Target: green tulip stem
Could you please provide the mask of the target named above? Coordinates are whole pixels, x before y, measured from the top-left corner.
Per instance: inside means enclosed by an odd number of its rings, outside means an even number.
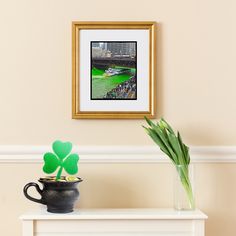
[[[182,167],[178,169],[177,169],[181,182],[186,193],[188,198],[189,204],[190,209],[195,209],[195,202],[193,193],[191,183],[189,179],[189,173],[188,166],[184,166]]]

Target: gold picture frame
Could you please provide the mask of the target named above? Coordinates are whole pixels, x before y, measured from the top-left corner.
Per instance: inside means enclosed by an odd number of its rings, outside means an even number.
[[[72,23],[72,119],[140,119],[146,116],[149,118],[154,118],[156,113],[156,31],[157,26],[156,22],[84,22],[76,21]],[[112,38],[112,43],[117,32],[119,40],[134,38],[136,33],[138,40],[136,41],[136,49],[135,53],[136,63],[135,73],[136,88],[134,98],[135,96],[135,101],[120,99],[106,101],[106,98],[94,101],[89,101],[89,92],[92,93],[92,71],[91,74],[91,82],[84,82],[86,81],[90,81],[90,78],[83,79],[90,76],[90,72],[89,72],[83,68],[89,68],[92,70],[92,65],[89,66],[86,64],[91,63],[88,58],[87,53],[92,55],[92,49],[91,35],[94,35],[94,38],[100,42],[100,38]],[[142,73],[147,76],[142,77],[142,82],[145,85],[140,85],[140,96],[144,97],[143,100],[139,97],[139,79],[137,74],[140,69],[145,71]],[[139,50],[142,51],[143,58],[147,57],[147,60],[143,61],[138,56],[137,45],[141,45]],[[90,90],[86,92],[85,91],[88,86],[90,86]],[[107,44],[111,41],[101,40]],[[144,70],[142,65],[146,65],[146,69]],[[142,38],[144,38],[146,43],[142,42]],[[108,50],[106,52],[110,53],[109,58],[112,53]],[[104,43],[100,43],[97,45],[103,45]],[[126,55],[118,55],[118,57],[124,56]],[[90,98],[92,99],[92,95],[90,93]],[[90,42],[91,46],[87,46]],[[146,51],[142,49],[146,47]],[[143,108],[139,110],[139,106]],[[118,108],[122,106],[122,110]],[[105,104],[104,107],[100,104]],[[129,42],[131,41],[123,40]]]

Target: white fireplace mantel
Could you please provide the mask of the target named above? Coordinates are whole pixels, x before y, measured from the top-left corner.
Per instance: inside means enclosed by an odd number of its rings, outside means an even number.
[[[22,220],[23,228],[23,236],[54,236],[58,235],[63,236],[134,236],[144,236],[204,236],[204,227],[207,216],[199,210],[191,211],[177,211],[173,209],[156,209],[149,208],[145,209],[83,209],[67,214],[55,214],[49,213],[44,210],[37,210],[24,214],[19,218]]]

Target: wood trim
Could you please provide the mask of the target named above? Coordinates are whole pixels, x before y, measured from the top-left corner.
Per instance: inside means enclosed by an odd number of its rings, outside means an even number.
[[[79,153],[81,163],[89,163],[93,164],[108,163],[170,163],[169,159],[161,152],[157,146],[82,146],[72,150]],[[17,146],[10,145],[6,146],[0,146],[0,163],[42,163],[43,159],[42,157],[44,153],[51,150],[51,146],[41,146],[19,145]],[[236,146],[194,146],[190,147],[190,151],[191,159],[193,163],[236,163]]]
[[[154,118],[156,114],[156,50],[156,33],[157,23],[152,21],[136,21],[110,21],[112,22],[101,21],[97,22],[93,21],[89,22],[78,21],[74,21],[72,24],[72,118],[75,119],[143,119],[145,115],[149,118]],[[112,112],[103,111],[95,112],[84,112],[80,111],[78,100],[79,92],[79,69],[78,65],[79,61],[79,44],[78,46],[79,31],[82,29],[149,29],[149,38],[150,42],[149,47],[150,58],[149,67],[149,111],[121,112],[112,111]]]

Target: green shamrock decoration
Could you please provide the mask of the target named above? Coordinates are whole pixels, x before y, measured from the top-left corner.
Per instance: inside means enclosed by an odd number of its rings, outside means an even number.
[[[49,152],[44,154],[44,162],[43,171],[48,174],[50,174],[56,171],[59,166],[58,174],[57,172],[56,180],[60,180],[61,178],[62,171],[64,168],[67,173],[72,175],[77,173],[78,171],[78,164],[79,158],[78,154],[70,154],[70,153],[72,149],[72,143],[68,142],[55,141],[52,145],[52,150],[53,148],[54,153]]]

